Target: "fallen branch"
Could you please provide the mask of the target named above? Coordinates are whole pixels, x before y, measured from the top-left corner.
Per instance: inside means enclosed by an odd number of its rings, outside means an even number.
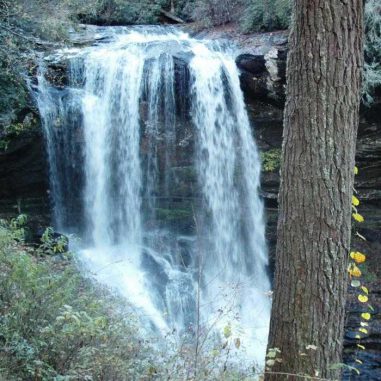
[[[166,17],[172,21],[176,22],[177,23],[185,23],[185,21],[180,18],[172,13],[164,10],[162,9],[160,12],[162,15]]]

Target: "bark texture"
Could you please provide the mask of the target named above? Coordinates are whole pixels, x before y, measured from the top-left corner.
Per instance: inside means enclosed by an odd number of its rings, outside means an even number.
[[[279,348],[282,362],[277,362],[266,376],[266,380],[300,380],[300,377],[286,375],[285,373],[314,376],[331,379],[338,379],[341,371],[329,369],[332,365],[341,363],[347,281],[347,261],[350,248],[351,222],[351,200],[354,179],[353,170],[355,163],[355,144],[358,124],[363,58],[363,0],[294,0],[294,12],[290,37],[287,73],[287,98],[284,116],[283,159],[279,200],[280,213],[279,217],[274,296],[270,331],[269,348]]]

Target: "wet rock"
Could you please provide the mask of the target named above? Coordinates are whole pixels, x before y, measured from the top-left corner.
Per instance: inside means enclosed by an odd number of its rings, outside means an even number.
[[[254,75],[261,75],[265,73],[266,71],[266,61],[264,55],[242,54],[237,57],[236,62],[237,66],[242,70]]]

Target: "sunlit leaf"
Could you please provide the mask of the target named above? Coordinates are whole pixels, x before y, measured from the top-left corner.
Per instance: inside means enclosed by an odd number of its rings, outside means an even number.
[[[362,273],[361,272],[361,271],[357,266],[353,264],[349,269],[350,270],[348,270],[351,276],[356,277],[360,277]]]
[[[267,358],[272,359],[274,359],[276,357],[277,353],[275,350],[272,350],[270,349],[267,354]]]
[[[225,338],[229,338],[230,337],[232,333],[231,327],[232,326],[228,325],[224,327],[223,333]]]
[[[356,251],[358,252],[352,252],[350,253],[350,257],[358,264],[364,263],[366,261],[366,257],[363,253]]]
[[[356,165],[354,168],[354,173],[356,176],[359,172],[358,168]]]
[[[357,213],[353,213],[352,216],[356,221],[361,223],[364,222],[364,218],[361,214]]]
[[[362,303],[366,303],[368,301],[368,297],[369,296],[365,295],[360,294],[358,297],[358,300]]]
[[[370,320],[371,318],[371,314],[366,312],[367,313],[362,313],[361,316],[364,320]]]
[[[353,195],[352,198],[352,204],[355,206],[359,206],[360,202],[358,198],[357,197]]]
[[[365,334],[368,334],[368,330],[365,328],[359,328],[359,331]]]
[[[369,293],[369,291],[367,287],[363,286],[362,285],[361,289],[364,293],[368,295]]]

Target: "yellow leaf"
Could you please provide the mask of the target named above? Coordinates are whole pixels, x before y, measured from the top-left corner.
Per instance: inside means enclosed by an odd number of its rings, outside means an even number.
[[[366,327],[370,325],[366,322],[360,322],[360,324],[362,327]]]
[[[228,325],[224,327],[223,333],[225,337],[225,338],[229,338],[231,335],[232,334],[231,327],[232,326]]]
[[[365,328],[359,328],[359,331],[365,334],[368,334],[368,330]]]
[[[355,206],[359,206],[360,202],[358,198],[357,197],[353,195],[352,198],[352,204]]]
[[[357,359],[355,361],[360,364],[364,364],[363,363],[361,360]]]
[[[354,173],[356,176],[359,172],[358,168],[356,165],[354,168]]]
[[[362,313],[361,316],[364,320],[370,320],[371,318],[371,314],[369,313]]]
[[[364,222],[364,217],[358,213],[353,213],[352,216],[356,221],[361,223]]]
[[[366,260],[366,256],[360,252],[351,252],[350,255],[351,258],[358,264],[364,263]]]
[[[369,290],[366,288],[368,287],[362,286],[361,289],[364,293],[368,295],[369,294]]]
[[[357,343],[357,347],[363,350],[365,350],[365,346],[358,344]]]
[[[361,339],[361,336],[360,335],[356,335],[355,338],[357,339]]]
[[[348,269],[350,270],[348,270],[351,276],[357,277],[361,277],[361,271],[355,264],[351,264],[353,265]]]
[[[360,295],[359,294],[358,299],[361,303],[366,303],[368,300],[368,296],[364,295]]]

